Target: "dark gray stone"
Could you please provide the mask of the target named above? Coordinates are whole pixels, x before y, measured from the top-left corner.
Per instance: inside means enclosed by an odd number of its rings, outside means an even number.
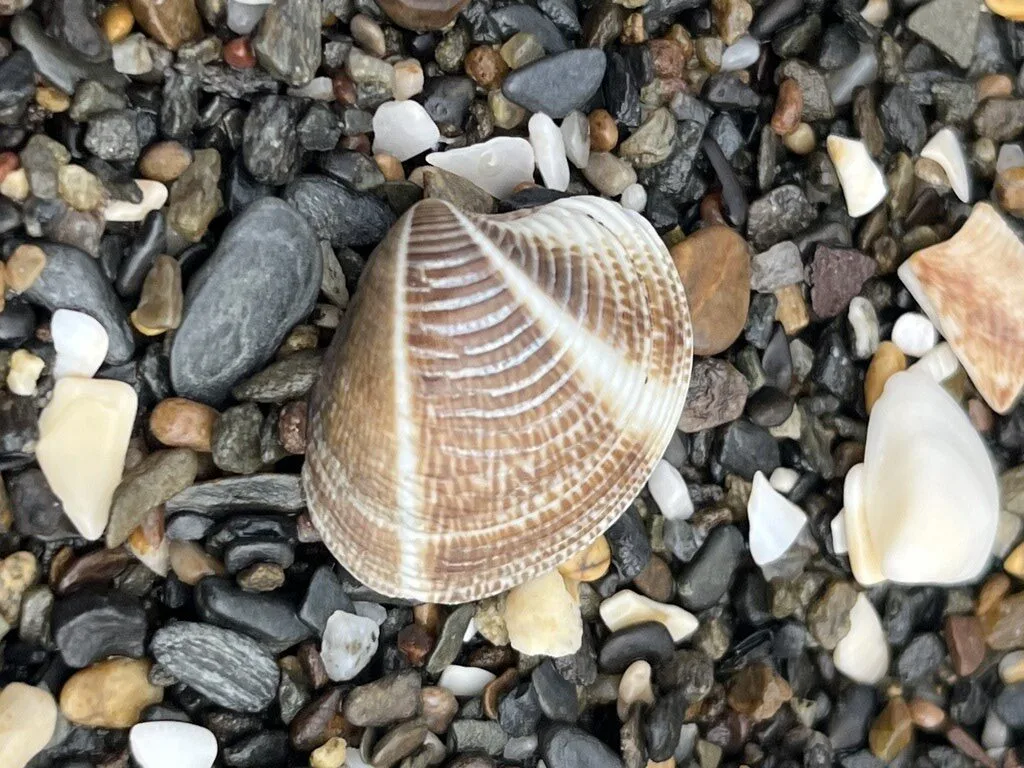
[[[91,119],[88,124],[84,142],[87,149],[102,160],[117,162],[125,161],[134,162],[140,154],[141,145],[135,113],[129,110],[118,110],[103,113]]]
[[[606,70],[606,57],[603,51],[594,49],[577,49],[554,55],[548,56],[509,73],[502,85],[502,91],[506,98],[532,112],[543,112],[556,119],[561,118],[573,110],[585,107],[601,85]]]
[[[314,572],[299,610],[299,617],[319,634],[323,634],[327,621],[334,612],[340,610],[350,613],[355,613],[355,609],[330,565],[322,565]]]
[[[720,437],[718,460],[724,470],[751,480],[758,470],[768,475],[780,465],[779,447],[774,438],[764,429],[744,420],[737,420],[729,425]]]
[[[31,56],[27,51],[19,50],[0,62],[0,125],[17,125],[23,115],[35,92],[35,69]]]
[[[891,146],[897,149],[905,149],[912,155],[918,154],[928,138],[928,128],[921,107],[909,88],[903,85],[896,85],[891,88],[881,103],[879,109],[879,113],[882,125]]]
[[[763,250],[783,240],[790,238],[809,226],[816,216],[816,210],[798,186],[790,184],[777,187],[751,203],[748,214],[747,227],[748,236],[756,249]]]
[[[654,667],[669,661],[674,654],[674,644],[672,638],[664,624],[652,621],[638,624],[615,631],[607,638],[601,648],[598,660],[601,669],[612,674],[620,674],[636,660],[645,660]]]
[[[274,652],[279,653],[309,637],[312,633],[309,627],[299,619],[292,604],[285,599],[264,593],[243,591],[224,579],[213,577],[203,578],[195,587],[194,594],[197,614],[205,622],[240,632],[258,641]]]
[[[536,667],[530,677],[542,711],[547,718],[554,721],[575,722],[579,716],[579,702],[576,686],[564,678],[557,669],[553,660],[549,658]]]
[[[111,656],[144,657],[147,623],[145,611],[137,600],[121,592],[114,591],[98,593],[82,591],[55,601],[52,617],[53,637],[65,663],[74,668],[81,668]]]
[[[269,6],[252,41],[253,49],[261,66],[275,77],[292,86],[303,86],[313,78],[321,62],[321,24],[323,13],[319,0],[283,0]]]
[[[557,725],[544,730],[540,739],[540,751],[546,765],[561,768],[624,768],[623,762],[609,747],[592,735],[574,726],[564,725]]]
[[[718,526],[711,532],[695,558],[685,566],[676,580],[679,600],[682,606],[692,611],[704,610],[717,603],[728,590],[745,547],[744,535],[734,526]]]
[[[370,194],[354,190],[328,176],[308,174],[298,177],[284,190],[283,198],[292,204],[313,227],[319,237],[330,241],[334,247],[349,246],[357,247],[375,245],[381,241],[395,220],[394,212],[380,199]]]
[[[247,170],[257,182],[274,186],[283,185],[295,177],[299,170],[301,153],[297,128],[299,101],[287,96],[268,95],[257,98],[245,119],[243,131],[242,153]]]
[[[299,475],[269,473],[260,475],[227,477],[197,484],[171,498],[165,506],[167,514],[184,511],[197,512],[214,516],[224,516],[245,511],[294,513],[306,508]]]

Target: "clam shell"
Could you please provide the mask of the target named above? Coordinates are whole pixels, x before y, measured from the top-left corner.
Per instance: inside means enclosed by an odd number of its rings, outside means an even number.
[[[991,408],[1002,415],[1012,409],[1024,385],[1024,357],[1018,353],[1024,344],[1024,308],[1020,302],[1024,291],[1024,245],[991,205],[979,202],[959,231],[950,239],[917,252],[899,268],[898,275],[951,346],[979,392]]]
[[[328,353],[322,378],[313,393],[304,481],[313,522],[335,557],[366,585],[388,595],[441,603],[465,602],[498,593],[551,570],[587,546],[617,519],[640,491],[669,442],[682,411],[692,364],[692,331],[682,284],[666,249],[650,225],[638,215],[600,198],[575,196],[533,209],[491,216],[463,213],[439,199],[421,201],[404,215],[371,257],[349,312]]]

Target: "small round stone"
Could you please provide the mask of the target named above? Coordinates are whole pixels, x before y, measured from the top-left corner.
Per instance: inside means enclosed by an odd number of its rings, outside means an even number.
[[[18,246],[9,257],[5,267],[6,277],[6,285],[16,293],[22,293],[30,288],[45,268],[47,259],[45,253],[40,247],[30,244],[24,244]]]
[[[807,123],[800,123],[795,130],[783,138],[783,143],[786,148],[794,154],[802,156],[810,154],[816,147],[816,136],[812,127]]]
[[[467,55],[464,64],[466,72],[480,87],[490,90],[499,87],[510,69],[500,52],[491,46],[481,45],[470,50]]]
[[[106,8],[102,15],[100,20],[104,35],[111,44],[117,43],[125,39],[129,34],[134,26],[135,20],[133,13],[127,3],[119,0]]]
[[[153,435],[160,443],[172,447],[190,448],[198,452],[210,453],[211,449],[214,424],[219,416],[218,412],[210,406],[183,398],[169,398],[157,404],[150,415],[149,426]]]
[[[235,69],[244,70],[253,68],[256,64],[256,58],[249,38],[245,37],[237,37],[224,44],[221,52],[225,62],[231,67]]]
[[[139,161],[139,171],[142,177],[160,182],[165,184],[169,184],[178,178],[189,166],[192,162],[192,153],[178,141],[169,140],[152,144],[144,151]]]
[[[591,150],[597,152],[610,152],[618,145],[618,128],[615,120],[606,109],[596,109],[588,115],[590,143]]]

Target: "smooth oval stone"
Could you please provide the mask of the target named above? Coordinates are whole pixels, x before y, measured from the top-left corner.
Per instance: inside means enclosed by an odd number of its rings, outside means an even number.
[[[164,214],[157,209],[147,213],[127,255],[120,264],[116,284],[118,293],[126,297],[137,296],[141,290],[146,276],[159,254],[166,251],[167,239],[167,229]]]
[[[267,594],[243,591],[224,579],[208,576],[197,584],[194,591],[197,613],[204,621],[241,632],[259,641],[275,652],[280,652],[302,641],[312,634],[310,628],[302,622],[288,601]]]
[[[380,0],[378,4],[392,21],[404,28],[418,31],[440,29],[447,27],[468,3],[468,0]]]
[[[597,738],[574,726],[560,725],[545,730],[541,735],[540,750],[545,763],[549,766],[557,766],[561,768],[623,768],[623,762],[612,750]]]
[[[336,247],[347,245],[356,247],[374,245],[381,241],[395,220],[395,215],[383,201],[372,195],[356,191],[329,177],[311,174],[299,177],[287,186],[283,194],[283,199],[291,203],[311,224],[319,237],[329,240]]]
[[[321,284],[322,256],[313,232],[296,210],[277,199],[267,198],[252,204],[227,227],[216,251],[196,273],[188,286],[182,323],[175,336],[170,358],[171,379],[178,395],[208,403],[221,403],[233,385],[266,364],[288,332],[312,311]]]
[[[53,638],[66,664],[75,668],[82,668],[110,656],[124,656],[140,658],[144,655],[147,624],[145,611],[138,601],[120,592],[91,593],[79,592],[55,602],[52,615]]]
[[[22,295],[26,300],[51,310],[68,309],[79,311],[94,317],[105,329],[109,338],[106,362],[112,365],[119,365],[131,360],[135,347],[134,339],[123,308],[113,288],[103,275],[98,262],[77,248],[59,243],[39,242],[39,246],[46,253],[46,264],[39,276]]]
[[[15,347],[19,345],[33,334],[36,324],[35,314],[30,305],[22,301],[14,300],[8,300],[4,309],[0,314],[0,345],[7,347]]]
[[[604,77],[607,59],[603,51],[588,48],[568,51],[554,55],[548,56],[510,73],[502,83],[502,93],[507,99],[533,112],[542,112],[555,119],[564,118],[571,110],[584,108],[600,87]]]
[[[692,611],[704,610],[717,602],[730,586],[741,555],[745,547],[744,537],[735,526],[720,526],[713,530],[693,560],[685,566],[677,580],[679,600],[683,607]]]
[[[157,662],[166,668],[174,677],[221,706],[242,712],[260,712],[275,701],[279,679],[279,670],[272,655],[256,641],[240,633],[206,624],[182,621],[164,627],[156,632],[151,643],[150,650]]]
[[[565,51],[570,47],[553,22],[532,6],[525,4],[514,4],[499,9],[490,14],[490,17],[498,26],[505,40],[518,32],[526,32],[535,36],[548,53],[557,53]]]
[[[541,708],[545,715],[550,719],[555,721],[574,722],[579,716],[579,701],[576,686],[564,678],[557,670],[553,662],[549,657],[536,668],[530,677]]]
[[[644,660],[654,666],[667,662],[672,658],[674,651],[674,643],[668,629],[660,622],[651,621],[638,624],[616,631],[610,635],[601,648],[599,656],[599,664],[602,669],[614,674],[620,674],[631,664],[638,660]]]
[[[123,90],[128,79],[116,72],[108,62],[98,63],[90,62],[68,46],[46,35],[42,27],[33,14],[19,14],[11,21],[10,34],[13,40],[29,52],[38,71],[49,81],[67,93],[74,93],[78,82],[85,80],[94,80],[114,89]]]

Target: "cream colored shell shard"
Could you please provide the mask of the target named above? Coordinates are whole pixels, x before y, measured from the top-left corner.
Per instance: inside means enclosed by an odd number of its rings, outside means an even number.
[[[608,200],[576,196],[543,207],[492,216],[467,214],[440,200],[421,201],[401,218],[372,256],[344,325],[332,344],[310,408],[310,442],[303,476],[313,520],[334,556],[360,580],[383,593],[430,602],[457,603],[496,594],[553,569],[595,540],[634,500],[670,440],[684,403],[692,362],[692,332],[682,284],[664,245],[646,220]]]
[[[951,239],[917,252],[899,268],[898,275],[951,346],[979,392],[994,411],[1003,414],[1012,409],[1024,385],[1024,309],[1020,300],[1024,293],[1024,245],[991,205],[979,202],[959,231]]]

